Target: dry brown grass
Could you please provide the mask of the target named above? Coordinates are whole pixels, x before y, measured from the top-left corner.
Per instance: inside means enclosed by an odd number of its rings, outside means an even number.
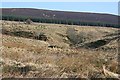
[[[71,77],[69,76],[76,77],[83,77],[87,78],[100,77],[104,78],[105,76],[102,71],[103,70],[102,66],[105,65],[107,69],[115,73],[118,73],[117,60],[116,62],[117,59],[116,54],[117,56],[117,51],[110,50],[112,51],[107,50],[107,51],[99,49],[95,50],[90,49],[80,48],[71,47],[70,45],[71,43],[67,37],[67,33],[66,32],[69,26],[70,27],[74,27],[77,32],[75,33],[78,33],[83,32],[87,34],[91,34],[92,38],[86,42],[89,42],[95,40],[104,38],[104,36],[109,34],[116,33],[114,32],[118,30],[114,28],[87,27],[77,26],[62,25],[54,24],[47,24],[35,23],[30,25],[21,23],[22,24],[18,24],[18,22],[14,22],[6,21],[8,24],[3,24],[4,29],[11,31],[16,30],[27,30],[35,32],[43,32],[49,37],[49,41],[43,41],[32,39],[15,36],[13,36],[2,34],[3,38],[2,39],[3,43],[2,50],[2,54],[3,60],[0,62],[4,65],[3,72],[3,77],[50,77],[54,78],[54,77],[58,78],[63,77]],[[25,72],[21,73],[21,68],[19,65],[25,65],[21,67],[23,67],[26,68],[26,65],[30,67],[28,72]],[[113,42],[109,44],[104,46],[105,47],[109,45],[112,46],[117,49],[118,48],[117,43],[117,41],[113,41]],[[58,47],[52,47],[54,48],[48,47],[51,45],[55,45]],[[12,24],[10,23],[14,23],[18,26],[11,26]]]

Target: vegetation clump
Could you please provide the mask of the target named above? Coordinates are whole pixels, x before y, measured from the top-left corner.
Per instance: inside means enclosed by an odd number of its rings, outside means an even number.
[[[32,24],[32,20],[30,19],[28,19],[24,22],[27,24]]]

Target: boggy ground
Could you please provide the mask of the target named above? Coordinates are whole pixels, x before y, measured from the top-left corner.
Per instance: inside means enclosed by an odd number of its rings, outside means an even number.
[[[117,74],[119,73],[118,66],[118,60],[117,62],[118,55],[118,51],[119,45],[118,47],[119,35],[119,29],[115,28],[97,27],[85,26],[67,25],[55,24],[35,23],[29,24],[25,24],[21,22],[7,21],[2,21],[2,30],[1,34],[2,46],[1,45],[2,57],[0,63],[2,70],[2,76],[5,77],[17,77],[21,78],[26,77],[33,77],[54,78],[96,78],[117,77],[108,73],[106,75],[103,69],[103,66],[105,66],[105,69],[109,71]]]

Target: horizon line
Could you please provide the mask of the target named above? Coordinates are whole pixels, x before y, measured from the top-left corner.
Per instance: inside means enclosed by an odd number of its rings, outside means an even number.
[[[100,12],[88,11],[78,11],[68,10],[64,10],[52,9],[40,8],[28,7],[23,8],[25,7],[16,7],[16,9],[31,9],[44,10],[52,11],[56,11],[69,12],[81,13],[85,13],[96,14],[105,14],[109,15],[120,16],[120,15],[114,13],[110,13]],[[1,7],[3,8],[0,7],[2,9],[8,9],[6,8],[11,9],[15,9],[15,7]]]

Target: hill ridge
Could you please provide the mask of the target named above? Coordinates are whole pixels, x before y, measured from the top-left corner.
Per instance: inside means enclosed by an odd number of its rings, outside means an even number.
[[[78,12],[65,11],[51,10],[41,9],[29,8],[0,8],[1,9],[2,9],[2,14],[6,15],[10,15],[23,16],[28,16],[37,18],[41,18],[54,19],[63,19],[67,20],[65,19],[77,20],[87,22],[98,22],[105,23],[118,24],[119,19],[118,21],[119,16],[111,14],[97,13],[80,12]]]

